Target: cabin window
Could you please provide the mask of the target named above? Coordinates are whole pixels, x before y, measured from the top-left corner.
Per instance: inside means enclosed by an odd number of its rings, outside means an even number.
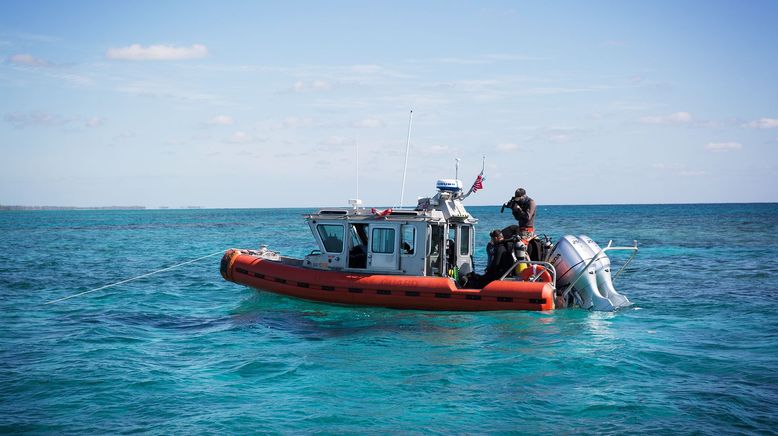
[[[428,241],[429,251],[429,256],[433,257],[437,257],[440,252],[440,246],[443,240],[443,227],[436,224],[430,226],[430,232]]]
[[[461,226],[460,229],[460,254],[465,256],[470,254],[470,226]]]
[[[402,240],[401,244],[402,254],[409,255],[413,255],[415,252],[416,228],[411,225],[403,225],[401,228],[401,232]]]
[[[372,253],[394,253],[395,234],[395,230],[391,228],[375,228],[372,232]]]
[[[324,245],[325,251],[333,253],[341,253],[343,250],[343,241],[344,231],[342,225],[320,224],[317,229]]]
[[[431,224],[428,228],[428,238],[427,242],[428,256],[426,268],[426,275],[441,275],[443,257],[440,254],[440,248],[444,240],[444,227],[437,224]]]

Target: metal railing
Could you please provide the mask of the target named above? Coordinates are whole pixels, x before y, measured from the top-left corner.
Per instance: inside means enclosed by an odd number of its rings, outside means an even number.
[[[553,288],[556,289],[557,274],[555,267],[551,263],[542,261],[533,261],[520,259],[515,262],[498,280],[505,280],[507,276],[517,268],[520,264],[535,265],[540,265],[545,267],[546,271],[549,271],[552,277],[552,281],[551,283]],[[536,276],[535,280],[529,280],[534,282],[537,278]],[[538,278],[541,273],[538,273]]]

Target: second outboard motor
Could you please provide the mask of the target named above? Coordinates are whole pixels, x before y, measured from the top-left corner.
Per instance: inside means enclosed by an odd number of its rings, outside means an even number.
[[[601,294],[612,302],[616,308],[626,307],[632,304],[626,297],[618,293],[613,286],[611,274],[611,263],[609,258],[603,252],[595,262],[596,270],[597,286]],[[601,247],[589,237],[585,235],[579,235],[578,239],[588,246],[591,251],[593,256],[601,252]]]
[[[580,298],[579,304],[585,309],[591,309],[601,311],[613,311],[617,307],[600,292],[597,284],[596,267],[594,263],[584,272],[587,265],[595,255],[586,243],[571,235],[566,235],[556,243],[549,256],[549,262],[553,264],[557,272],[557,289],[564,289],[580,275],[574,287]]]

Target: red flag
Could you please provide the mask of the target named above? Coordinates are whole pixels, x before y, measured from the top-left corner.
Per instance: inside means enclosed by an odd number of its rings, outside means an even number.
[[[477,192],[479,189],[483,189],[483,180],[482,173],[477,176],[477,177],[471,189],[473,193]]]

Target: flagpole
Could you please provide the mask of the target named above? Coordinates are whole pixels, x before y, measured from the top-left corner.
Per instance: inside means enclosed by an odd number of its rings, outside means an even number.
[[[460,197],[458,199],[463,200],[473,193],[474,189],[479,181],[479,179],[483,180],[482,176],[483,176],[485,168],[485,155],[483,155],[482,158],[482,169],[480,173],[477,177],[476,180],[471,187],[468,192]],[[481,187],[477,188],[480,189],[484,189]]]

